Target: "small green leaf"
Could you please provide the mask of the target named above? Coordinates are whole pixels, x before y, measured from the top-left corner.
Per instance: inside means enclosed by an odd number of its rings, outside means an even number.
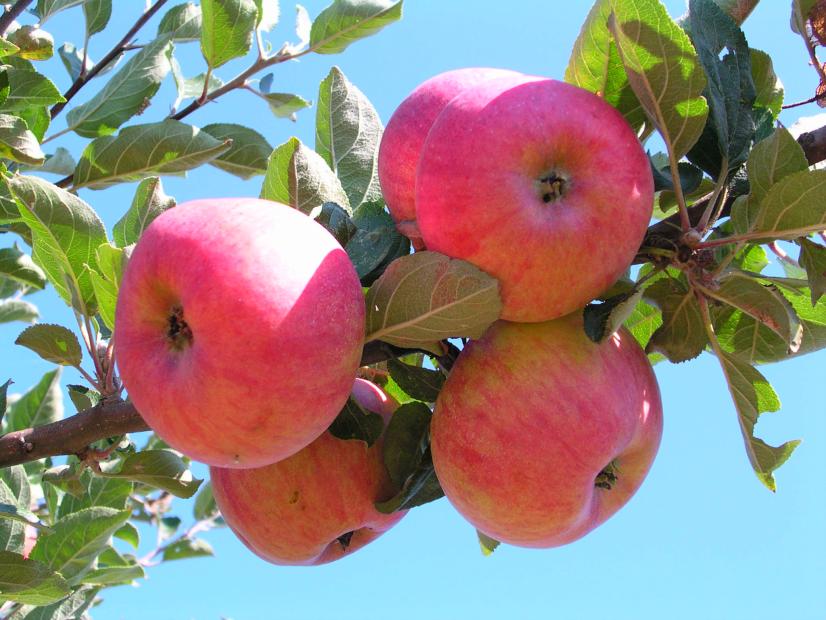
[[[117,565],[102,565],[86,574],[81,581],[85,584],[104,586],[120,585],[131,584],[137,579],[145,578],[145,572],[142,566],[132,559]]]
[[[333,202],[326,202],[311,212],[310,216],[314,219],[333,235],[341,246],[345,247],[349,242],[357,233],[359,229],[355,225],[345,209]]]
[[[427,349],[437,354],[442,353],[437,341],[450,337],[478,337],[498,318],[501,310],[498,281],[469,263],[429,251],[402,257],[391,263],[367,293],[366,341],[381,340],[403,347]]]
[[[93,507],[105,507],[123,511],[127,506],[127,501],[133,490],[133,484],[126,480],[105,478],[94,474],[88,471],[83,471],[77,480],[82,488],[82,492],[76,495],[68,493],[62,499],[55,517],[59,519],[76,512]]]
[[[46,283],[46,276],[42,269],[35,264],[31,257],[23,252],[15,245],[13,247],[0,249],[0,274],[2,277],[12,279],[28,288],[37,289],[39,290],[44,288]]]
[[[406,481],[401,491],[395,496],[389,500],[375,504],[376,509],[380,512],[387,514],[416,507],[443,497],[444,493],[435,474],[429,449],[428,449],[420,465],[413,474]]]
[[[231,147],[223,154],[208,163],[242,179],[248,179],[254,176],[266,174],[268,159],[273,149],[267,140],[258,132],[242,125],[227,123],[217,123],[204,126],[201,130],[221,142],[231,141]]]
[[[429,432],[432,413],[429,407],[425,403],[414,401],[399,406],[393,414],[387,427],[382,448],[383,460],[390,476],[397,488],[402,488],[407,480],[413,476],[421,465],[429,447]]]
[[[0,422],[5,415],[7,406],[7,393],[9,386],[14,382],[10,379],[3,383],[0,387]]]
[[[25,533],[25,526],[27,519],[21,518],[20,512],[24,510],[28,513],[28,506],[20,507],[18,499],[5,480],[0,480],[0,501],[1,513],[5,518],[0,518],[0,550],[16,552],[22,552],[24,547]]]
[[[351,396],[328,430],[331,434],[339,439],[346,440],[362,440],[370,447],[378,440],[384,429],[384,421],[381,415],[365,410]]]
[[[163,541],[172,537],[181,525],[181,518],[174,516],[165,516],[160,519],[158,526],[158,540]]]
[[[188,498],[195,494],[202,481],[193,477],[191,472],[181,457],[173,451],[167,450],[145,450],[126,457],[122,462],[110,464],[106,467],[102,466],[102,475],[106,477],[124,478],[153,486],[169,492],[177,497]]]
[[[687,162],[679,162],[678,167],[679,179],[681,188],[684,195],[690,195],[700,187],[703,179],[703,173],[701,169]],[[657,160],[661,159],[665,161],[664,167],[660,167],[652,158],[651,163],[654,182],[656,192],[664,191],[674,191],[675,187],[668,163],[668,158],[662,154],[657,154]]]
[[[127,181],[139,181],[154,175],[183,173],[213,159],[228,150],[231,146],[229,142],[221,142],[197,128],[171,119],[162,122],[130,126],[124,129],[116,136],[107,136],[93,140],[84,150],[74,175],[74,187],[88,187],[92,189],[100,189]]]
[[[8,41],[8,39],[0,36],[0,57],[10,56],[14,56],[18,52],[19,48],[15,45]]]
[[[76,385],[70,384],[66,386],[70,399],[75,406],[78,412],[88,409],[98,404],[101,398],[100,393],[84,385]]]
[[[491,555],[498,548],[501,543],[478,530],[477,531],[478,542],[483,555],[487,557]]]
[[[805,238],[797,240],[801,247],[799,261],[800,265],[806,270],[811,294],[812,305],[814,306],[826,291],[826,247],[815,243]]]
[[[104,30],[109,22],[112,12],[112,4],[113,0],[85,0],[83,4],[83,8],[86,25],[86,36],[87,40],[91,36]]]
[[[85,58],[85,72],[89,73],[96,65],[87,52],[84,57],[84,51],[78,48],[70,42],[65,42],[58,50],[58,54],[62,62],[72,81],[77,80],[80,75]],[[97,72],[96,77],[100,77],[112,71],[123,57],[123,52],[114,58],[104,67]]]
[[[9,405],[4,420],[4,432],[11,432],[45,424],[59,420],[63,417],[63,406],[60,382],[61,369],[57,368],[45,374],[38,383],[17,400]]]
[[[395,382],[407,394],[417,400],[427,402],[435,402],[445,381],[445,375],[440,371],[423,368],[403,363],[395,359],[390,359],[387,363],[388,371]]]
[[[39,106],[50,106],[65,101],[57,87],[46,77],[33,69],[14,67],[8,67],[5,72],[8,78],[10,91],[7,98],[0,107],[1,112],[11,112],[18,116],[23,116],[22,111]]]
[[[176,202],[173,198],[165,194],[160,177],[149,177],[140,182],[137,188],[129,210],[125,214],[113,227],[113,238],[117,245],[122,248],[137,242],[143,232],[155,218],[165,211],[175,206]]]
[[[40,606],[51,604],[68,596],[71,591],[69,585],[62,575],[50,569],[45,565],[32,559],[26,559],[22,555],[8,551],[2,550],[0,554],[0,595],[3,599],[17,603]]]
[[[177,5],[171,8],[165,13],[158,26],[157,34],[159,37],[166,34],[171,34],[173,41],[180,42],[199,41],[201,34],[201,7],[191,2]]]
[[[202,485],[195,499],[193,510],[194,517],[198,522],[215,518],[220,513],[213,494],[211,482],[209,481]]]
[[[29,348],[47,361],[61,365],[78,367],[82,360],[82,351],[79,341],[72,331],[59,325],[41,323],[27,328],[15,339],[15,344]]]
[[[587,335],[593,342],[599,343],[608,338],[616,332],[637,308],[642,298],[643,290],[633,289],[625,293],[608,298],[600,303],[592,303],[586,306],[583,312],[584,320],[584,328]]]
[[[27,301],[16,299],[2,299],[0,302],[0,324],[17,321],[32,323],[39,318],[39,313],[37,307]]]
[[[380,0],[333,0],[333,3],[321,12],[312,24],[310,35],[310,46],[313,51],[322,54],[331,54],[340,53],[355,41],[373,35],[388,25],[402,18],[402,1]]]
[[[59,12],[82,4],[86,0],[37,0],[36,12],[40,19],[40,24],[44,23],[53,15]]]
[[[129,522],[126,522],[121,528],[114,532],[113,536],[128,543],[130,545],[136,550],[139,548],[140,538],[139,532],[136,526]]]
[[[116,304],[123,270],[125,265],[125,253],[123,249],[114,247],[108,242],[98,247],[96,254],[98,270],[91,272],[93,286],[98,304],[99,315],[105,326],[110,330],[114,330]]]
[[[29,129],[25,121],[18,117],[0,113],[0,157],[25,164],[37,166],[45,162],[45,156],[36,137]]]
[[[406,238],[399,233],[389,214],[381,213],[380,217],[371,218],[366,225],[363,221],[345,247],[349,257],[354,266],[363,286],[370,286],[381,275],[386,267],[396,258],[408,255],[410,251],[410,245]]]
[[[77,464],[71,465],[62,465],[50,468],[43,472],[41,479],[46,487],[58,489],[78,499],[82,499],[85,495],[87,489],[80,479],[79,468]]]
[[[286,204],[308,214],[325,202],[336,202],[350,214],[349,202],[338,179],[326,163],[316,152],[302,144],[297,138],[292,138],[273,151],[269,159],[260,197]]]
[[[688,287],[683,279],[661,278],[646,289],[645,296],[657,304],[662,313],[662,323],[652,335],[646,348],[647,354],[653,351],[663,353],[673,364],[696,358],[708,344],[708,340],[699,304],[692,289]]]
[[[21,166],[20,170],[25,170],[32,169],[44,173],[49,173],[64,176],[72,174],[76,165],[74,158],[68,150],[62,147],[58,147],[53,154],[47,154],[44,163],[36,167],[26,166]]]
[[[201,36],[201,49],[208,66],[212,69],[218,68],[230,60],[244,55],[250,50],[257,17],[257,8],[254,0],[201,0],[202,21]]]
[[[193,558],[213,556],[214,552],[211,546],[205,541],[201,539],[194,539],[184,538],[171,544],[165,548],[162,555],[163,561],[168,561]]]
[[[751,48],[750,53],[752,76],[756,93],[755,106],[771,110],[773,120],[779,115],[784,99],[784,87],[774,70],[771,57],[763,51]]]
[[[279,118],[289,118],[296,121],[296,112],[311,106],[312,103],[297,95],[288,93],[261,93],[260,96],[266,100],[272,113]]]
[[[208,95],[224,85],[223,81],[214,74],[201,73],[192,78],[188,78],[183,75],[182,70],[177,60],[173,57],[171,60],[172,74],[177,88],[177,97],[172,105],[172,109],[176,110],[184,100],[192,98],[198,98],[203,97],[206,85],[206,94]]]

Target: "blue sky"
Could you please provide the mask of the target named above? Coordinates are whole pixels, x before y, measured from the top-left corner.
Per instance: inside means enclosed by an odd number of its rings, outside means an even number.
[[[485,559],[478,550],[474,532],[444,499],[411,512],[399,525],[365,549],[337,563],[317,568],[274,567],[256,558],[225,529],[206,534],[218,557],[155,566],[137,588],[123,587],[105,592],[105,602],[93,615],[104,620],[158,619],[363,618],[572,618],[758,620],[779,617],[807,620],[826,616],[826,536],[823,529],[826,500],[822,458],[826,451],[826,407],[821,393],[826,352],[761,369],[773,383],[784,405],[780,412],[763,417],[757,433],[772,444],[799,437],[804,442],[777,475],[778,491],[773,495],[760,484],[749,467],[733,406],[715,358],[708,356],[677,366],[661,364],[655,368],[663,394],[665,429],[660,453],[646,482],[628,506],[597,530],[574,544],[551,550],[528,550],[504,546]],[[509,2],[408,0],[403,21],[335,56],[314,56],[276,68],[273,90],[298,93],[314,101],[318,84],[334,63],[371,99],[385,123],[398,103],[421,81],[444,70],[466,66],[494,66],[560,78],[590,2],[551,3],[540,0]],[[790,102],[810,97],[816,82],[801,41],[788,28],[789,2],[764,1],[744,27],[751,46],[771,52]],[[296,123],[273,118],[263,102],[244,92],[233,93],[186,119],[196,125],[232,120],[253,126],[277,146],[294,134],[312,146],[314,110],[302,111]],[[183,179],[164,179],[166,191],[180,201],[213,196],[258,195],[260,178],[245,183],[212,168],[204,168]],[[11,376],[22,391],[49,369],[33,354],[12,344],[22,326],[0,326],[0,381]],[[82,191],[110,227],[130,204],[134,185],[104,192]],[[144,2],[119,0],[111,34],[92,41],[92,56],[99,59],[141,9]],[[76,8],[48,24],[57,41],[81,42],[83,19]],[[70,315],[51,292],[35,296],[46,321],[73,325]],[[174,97],[171,76],[143,118],[158,121]],[[283,21],[269,38],[275,47],[292,38],[292,5],[282,1]],[[202,71],[196,43],[178,49],[188,76]],[[820,112],[814,105],[783,113],[783,123]],[[53,144],[76,149],[80,143],[68,135]],[[314,17],[326,3],[312,0],[304,4]],[[60,77],[63,91],[69,80],[53,62],[49,73]],[[243,66],[239,62],[218,71],[226,79]],[[684,12],[683,2],[666,2],[673,16]],[[178,515],[187,518],[192,508],[180,501]]]

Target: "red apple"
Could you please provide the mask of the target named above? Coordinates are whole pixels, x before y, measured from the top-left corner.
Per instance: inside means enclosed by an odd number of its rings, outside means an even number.
[[[657,452],[662,432],[662,412],[658,384],[645,354],[629,333],[623,329],[601,344],[592,343],[585,334],[579,314],[540,324],[496,322],[481,339],[470,343],[458,358],[437,400],[431,427],[431,448],[436,474],[448,499],[467,520],[487,535],[503,542],[526,547],[551,547],[575,541],[605,521],[628,501],[643,481]]]
[[[116,311],[115,334],[117,361],[130,398],[148,424],[169,444],[194,459],[223,467],[257,467],[285,458],[307,445],[327,428],[346,402],[360,359],[363,341],[364,301],[358,277],[344,250],[325,229],[299,211],[275,202],[240,198],[192,201],[165,212],[144,231],[125,269]]]
[[[592,93],[556,80],[514,76],[487,81],[467,89],[449,102],[431,128],[421,152],[416,177],[416,218],[426,248],[468,261],[499,280],[504,303],[503,320],[537,322],[554,319],[582,307],[617,280],[629,266],[643,238],[652,213],[653,181],[648,159],[636,135],[619,112]]]
[[[417,87],[399,106],[392,115],[382,136],[378,159],[378,172],[383,194],[389,210],[400,231],[418,244],[420,235],[416,226],[415,179],[420,153],[430,128],[449,101],[465,90],[488,80],[509,75],[522,75],[509,70],[490,68],[463,68],[442,73],[427,80]]]
[[[389,499],[395,490],[384,465],[380,440],[368,448],[363,441],[338,439],[326,431],[310,445],[286,460],[261,468],[240,470],[211,467],[210,473],[215,497],[223,517],[242,542],[260,557],[275,564],[294,565],[318,565],[336,560],[355,551],[372,541],[398,522],[405,513],[382,514],[375,509],[374,502]],[[372,383],[356,378],[351,394],[362,407],[380,414],[387,420],[398,404]]]

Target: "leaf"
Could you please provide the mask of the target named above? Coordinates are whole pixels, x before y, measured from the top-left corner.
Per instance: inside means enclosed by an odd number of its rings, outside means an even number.
[[[0,113],[0,157],[8,159],[25,164],[34,165],[41,165],[45,160],[45,156],[35,135],[29,130],[25,121],[18,117]]]
[[[797,240],[801,247],[798,263],[806,270],[811,296],[812,306],[816,305],[818,301],[826,291],[826,247],[815,243],[805,238]]]
[[[389,359],[387,365],[390,375],[399,387],[407,394],[417,400],[427,402],[435,402],[445,381],[445,375],[440,371],[423,368],[403,363],[395,359]]]
[[[583,312],[584,320],[584,327],[586,334],[593,342],[598,343],[603,341],[615,333],[631,315],[637,307],[642,298],[643,290],[632,289],[631,291],[611,297],[600,303],[591,303],[586,306]]]
[[[108,566],[100,566],[86,574],[83,578],[83,583],[92,585],[107,586],[133,583],[137,579],[145,578],[145,572],[142,566],[134,560],[130,560],[120,565]]]
[[[201,7],[191,2],[187,2],[170,8],[164,15],[158,26],[157,34],[159,37],[165,34],[170,34],[173,41],[181,42],[196,41],[200,40],[201,32]]]
[[[676,162],[692,147],[702,132],[708,112],[708,106],[702,95],[706,80],[695,51],[687,35],[674,23],[658,0],[612,0],[613,11],[609,24],[630,84],[647,116],[663,137],[672,158]]]
[[[629,82],[615,43],[608,27],[608,19],[612,9],[612,0],[598,0],[594,4],[586,19],[574,44],[565,74],[565,81],[599,95],[608,103],[621,112],[632,127],[637,130],[644,125],[646,119],[645,114]]]
[[[5,415],[7,406],[7,391],[9,387],[13,382],[10,378],[0,386],[0,422]]]
[[[20,554],[2,550],[0,554],[0,598],[18,603],[41,606],[50,604],[64,598],[70,594],[70,587],[64,578],[58,573],[51,570],[43,564],[34,560],[26,559]]]
[[[175,206],[176,202],[173,198],[165,194],[161,179],[153,176],[142,180],[137,188],[129,210],[125,214],[113,227],[113,238],[116,244],[122,248],[137,242],[145,229],[163,212]]]
[[[90,206],[75,195],[36,177],[19,175],[8,180],[9,187],[17,197],[21,217],[31,230],[33,237],[33,259],[42,268],[60,296],[77,311],[91,317],[97,309],[88,266],[96,264],[94,252],[98,246],[106,241],[106,232],[102,221]]]
[[[84,61],[84,55],[83,50],[76,48],[71,42],[65,42],[58,50],[58,54],[72,81],[78,80]],[[120,53],[96,74],[96,78],[102,76],[110,72],[118,65],[124,54]],[[87,53],[85,57],[85,70],[88,74],[96,65]]]
[[[63,406],[60,382],[61,368],[46,373],[38,383],[17,400],[8,406],[4,422],[4,432],[7,433],[41,425],[56,421],[63,417]]]
[[[201,0],[202,21],[201,36],[201,50],[210,69],[218,68],[230,60],[244,55],[250,50],[257,17],[257,8],[254,0]]]
[[[384,428],[384,421],[381,415],[368,411],[359,405],[351,396],[341,411],[328,429],[330,433],[338,439],[347,440],[360,440],[365,442],[368,447],[373,445],[381,435]]]
[[[260,96],[267,101],[271,111],[277,118],[289,118],[296,121],[296,112],[311,106],[312,103],[297,95],[289,93],[265,93],[261,92]]]
[[[701,169],[687,162],[679,162],[678,166],[679,180],[682,191],[685,196],[689,195],[696,191],[701,185],[703,178],[703,173]],[[654,181],[655,192],[664,191],[673,191],[675,188],[673,179],[668,164],[667,156],[662,156],[665,161],[665,166],[661,167],[651,158],[651,164]]]
[[[164,549],[162,557],[164,561],[168,561],[201,557],[213,556],[214,552],[211,546],[205,540],[199,539],[193,540],[188,538],[184,538],[173,543]]]
[[[296,13],[295,30],[298,41],[296,44],[289,47],[290,53],[295,53],[306,48],[309,44],[310,40],[312,21],[306,9],[301,5],[296,4]]]
[[[70,110],[67,115],[66,120],[68,127],[82,137],[93,138],[112,134],[125,122],[145,109],[171,68],[170,61],[172,46],[169,36],[163,36],[145,46],[113,75],[102,89],[88,101]]]
[[[387,266],[395,259],[410,254],[409,240],[399,233],[391,217],[383,208],[383,202],[362,206],[358,215],[353,218],[357,225],[357,230],[345,247],[349,257],[354,266],[363,286],[369,286],[382,274]],[[369,216],[364,215],[368,210],[372,212]]]
[[[424,348],[439,354],[438,341],[450,337],[478,337],[500,316],[501,304],[497,281],[469,263],[432,252],[418,252],[393,261],[370,289],[367,295],[366,341],[382,340],[398,346],[413,348]]]
[[[20,48],[10,42],[4,37],[0,36],[0,57],[10,56],[14,56]]]
[[[56,86],[47,77],[32,69],[27,69],[16,67],[7,67],[5,73],[8,78],[10,91],[7,98],[0,106],[0,111],[14,113],[19,116],[21,111],[38,106],[50,106],[65,101]]]
[[[795,351],[799,348],[802,336],[802,330],[799,319],[791,305],[774,285],[767,285],[748,275],[736,271],[727,274],[720,279],[719,287],[700,287],[704,295],[730,305],[747,314],[778,334],[787,344],[791,351]]]
[[[59,325],[49,324],[38,324],[27,328],[17,337],[14,343],[28,348],[47,361],[66,366],[80,366],[82,359],[82,351],[79,341],[72,331]]]
[[[105,507],[120,510],[126,509],[129,496],[133,491],[133,484],[126,480],[107,478],[95,475],[88,471],[84,471],[80,476],[78,481],[83,490],[77,496],[67,493],[62,499],[55,517],[61,519],[73,513],[92,507]]]
[[[398,488],[402,488],[406,481],[413,476],[421,465],[429,446],[429,432],[432,415],[430,408],[425,403],[413,401],[399,406],[393,414],[385,432],[382,450],[383,460],[391,479]]]
[[[96,599],[99,588],[92,586],[86,586],[75,589],[69,597],[45,607],[35,607],[26,605],[15,610],[4,620],[88,620],[88,616],[84,613],[90,608]]]
[[[167,450],[145,450],[128,456],[120,463],[115,463],[106,468],[101,475],[107,477],[124,478],[153,486],[166,491],[180,498],[188,498],[195,494],[202,481],[193,477],[191,472],[181,457],[173,451]]]
[[[213,74],[203,73],[191,78],[186,78],[183,74],[178,61],[173,57],[171,61],[172,74],[177,88],[177,97],[172,105],[173,110],[177,109],[184,100],[191,98],[200,98],[204,93],[205,85],[207,95],[224,85],[223,81]]]
[[[333,0],[333,3],[321,12],[312,24],[310,35],[310,47],[314,52],[322,54],[333,54],[341,52],[357,40],[373,35],[388,25],[402,18],[402,1],[380,0]]]
[[[131,510],[120,511],[106,507],[90,507],[70,514],[55,521],[52,533],[46,536],[40,535],[31,554],[32,559],[42,562],[52,569],[61,573],[72,586],[81,581],[84,574],[88,572],[98,554],[105,549],[112,534],[120,528],[131,516]]]
[[[692,289],[688,287],[683,279],[663,278],[655,282],[646,289],[645,296],[656,303],[662,313],[662,323],[652,335],[645,350],[648,354],[653,351],[662,353],[673,363],[683,362],[697,357],[704,349],[708,343],[706,331],[698,302]]]
[[[35,264],[31,257],[23,252],[15,244],[13,247],[0,249],[0,274],[2,277],[12,279],[28,288],[38,289],[39,290],[45,288],[46,280],[45,274],[42,269]]]
[[[70,384],[66,386],[70,399],[76,408],[78,412],[88,409],[98,404],[101,398],[101,393],[84,385]]]
[[[0,324],[17,321],[32,323],[39,318],[39,313],[37,307],[26,301],[15,299],[2,299],[0,302]]]
[[[45,23],[50,17],[56,13],[81,4],[86,0],[37,0],[36,12],[40,19],[41,24]]]
[[[30,516],[30,521],[38,521],[37,517],[28,512],[30,506],[32,501],[32,488],[26,470],[21,464],[0,469],[0,478],[5,482],[13,497],[18,507],[24,509]]]
[[[217,123],[204,126],[201,131],[205,132],[221,142],[232,141],[229,149],[218,157],[210,161],[211,165],[243,179],[248,179],[254,176],[266,174],[267,162],[273,148],[261,134],[254,130],[241,125],[229,123]]]
[[[310,216],[332,234],[341,246],[345,247],[349,242],[357,233],[358,229],[349,216],[346,210],[341,207],[337,204],[332,202],[326,202],[312,211]]]
[[[0,550],[5,550],[15,552],[22,552],[24,547],[26,519],[19,518],[20,507],[16,496],[4,480],[0,480],[0,506],[2,510],[1,514],[7,518],[0,518]]]
[[[268,32],[278,23],[280,15],[279,0],[255,0],[258,13],[256,23],[257,29]]]
[[[478,530],[477,531],[477,535],[481,551],[485,557],[489,556],[498,548],[501,543]]]
[[[113,0],[85,0],[83,4],[84,15],[86,22],[86,36],[87,40],[91,36],[104,30],[109,22],[112,11],[112,4]]]
[[[214,496],[212,488],[211,481],[208,481],[202,485],[195,499],[193,510],[193,516],[198,521],[203,521],[212,519],[219,515],[219,511]]]
[[[173,536],[180,526],[181,522],[181,518],[174,516],[165,516],[160,519],[158,526],[158,540],[161,541],[167,540]]]
[[[44,488],[51,488],[58,489],[79,499],[83,497],[87,489],[81,482],[80,477],[79,466],[76,462],[71,465],[63,465],[52,467],[44,471],[41,478],[42,483],[46,483]]]
[[[260,197],[289,205],[308,215],[312,210],[326,202],[335,202],[351,214],[349,202],[339,181],[326,163],[316,152],[302,144],[297,138],[293,137],[273,151],[269,159]]]
[[[744,35],[735,21],[711,0],[689,0],[689,22],[692,39],[708,80],[706,92],[709,108],[708,126],[703,137],[689,153],[689,158],[702,167],[715,178],[737,168],[746,160],[755,130],[752,107],[756,98],[756,93],[752,77],[749,48]],[[722,160],[727,161],[727,170],[721,170]],[[721,49],[727,50],[722,60],[719,55]]]
[[[752,233],[764,233],[766,238],[781,239],[793,239],[826,229],[826,203],[822,198],[826,189],[826,170],[808,170],[789,174],[773,184],[760,204],[752,228]]]
[[[425,453],[420,465],[413,474],[406,481],[401,491],[395,496],[389,500],[375,504],[376,509],[380,512],[387,514],[416,507],[443,497],[444,493],[435,474],[429,449]]]
[[[140,535],[137,527],[130,522],[127,522],[113,534],[114,537],[126,542],[137,550],[139,547],[140,539]]]
[[[771,446],[754,436],[754,428],[760,415],[765,412],[779,411],[780,403],[774,390],[762,374],[753,367],[722,351],[718,351],[718,357],[735,404],[749,459],[756,474],[763,484],[773,492],[777,489],[772,473],[786,461],[800,442],[799,440],[787,442],[777,447]]]
[[[62,147],[58,147],[53,154],[47,154],[44,163],[35,168],[24,166],[20,168],[24,170],[29,169],[34,169],[39,172],[55,174],[65,176],[72,174],[76,165],[74,158],[68,150]]]
[[[98,310],[100,317],[104,324],[110,331],[114,330],[115,318],[115,311],[120,284],[125,263],[125,254],[124,250],[113,246],[107,242],[98,247],[96,252],[97,262],[99,269],[91,272],[93,286],[98,304]]]
[[[316,118],[316,150],[325,160],[338,177],[353,209],[364,203],[373,202],[382,198],[378,175],[378,149],[383,129],[380,118],[373,106],[363,93],[350,83],[338,67],[334,67],[320,85]]]
[[[757,49],[750,48],[750,59],[752,74],[752,78],[755,88],[756,96],[754,104],[757,107],[765,108],[771,111],[773,120],[777,118],[781,110],[784,98],[784,86],[774,71],[772,59],[767,53]]]
[[[74,187],[104,188],[126,181],[139,181],[149,176],[182,173],[206,163],[228,150],[231,145],[227,142],[221,142],[196,127],[169,119],[162,122],[131,126],[123,129],[117,136],[107,136],[93,140],[84,150],[74,175]]]
[[[33,25],[25,25],[12,32],[8,35],[10,44],[18,48],[15,55],[21,59],[41,61],[39,60],[46,60],[52,57],[54,53],[54,40],[51,34]]]

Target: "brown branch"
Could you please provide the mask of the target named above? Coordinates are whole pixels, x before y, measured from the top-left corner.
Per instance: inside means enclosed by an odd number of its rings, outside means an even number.
[[[168,0],[157,0],[135,23],[119,42],[89,72],[85,74],[85,63],[81,68],[81,73],[63,96],[65,101],[55,104],[50,111],[50,115],[53,120],[64,108],[67,104],[77,93],[80,89],[129,47],[134,37],[137,33]]]
[[[4,11],[3,15],[0,18],[0,36],[5,35],[6,31],[14,21],[26,8],[33,0],[18,0],[12,7]]]

